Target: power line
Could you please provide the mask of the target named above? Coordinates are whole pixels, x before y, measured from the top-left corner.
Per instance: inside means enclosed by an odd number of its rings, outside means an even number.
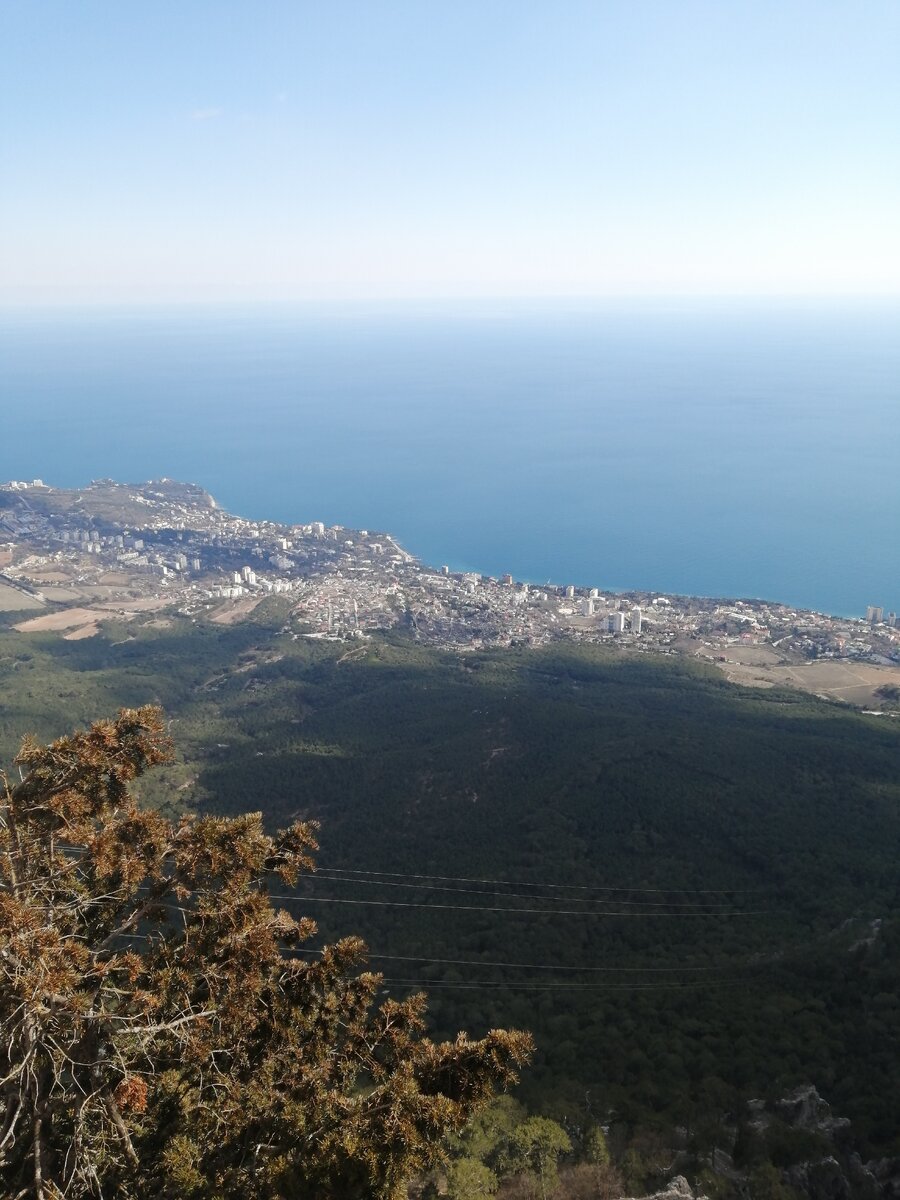
[[[670,973],[675,974],[719,971],[724,969],[749,968],[762,964],[751,962],[721,964],[712,966],[634,967],[577,967],[542,964],[509,963],[496,961],[469,960],[377,954],[366,951],[363,957],[363,963],[374,960],[413,962],[425,964],[452,965],[543,971],[589,973],[598,972],[620,974]],[[724,982],[737,984],[742,981],[707,980],[689,984],[676,981],[671,984],[600,985],[536,984],[522,984],[506,981],[463,981],[418,980],[410,981],[385,978],[385,982],[400,983],[412,983],[426,988],[463,986],[472,987],[514,988],[525,987],[553,989],[558,987],[609,990],[633,990],[637,988],[689,986],[695,987],[716,986]],[[160,930],[156,934],[125,933],[118,935],[120,940],[148,941],[160,945],[172,945]],[[323,955],[325,950],[297,947],[281,947],[282,956],[301,955]]]
[[[431,879],[443,882],[457,882],[487,884],[499,886],[526,886],[550,888],[624,893],[657,894],[744,894],[764,892],[770,889],[717,888],[713,889],[687,888],[642,888],[608,887],[596,885],[561,884],[560,883],[444,876],[433,874],[414,874],[398,872],[378,871],[345,867],[318,867],[316,872],[331,871],[367,875],[377,875],[408,879]]]
[[[322,875],[318,872],[308,877],[308,882],[315,882],[320,879],[326,882],[339,882],[355,884],[362,886],[376,886],[447,892],[465,895],[483,895],[497,897],[521,898],[533,900],[561,900],[582,904],[602,904],[625,903],[633,906],[652,907],[702,908],[710,911],[717,908],[728,909],[730,904],[715,904],[708,901],[692,902],[676,901],[631,901],[622,896],[615,896],[605,899],[598,897],[544,897],[530,893],[526,893],[452,887],[414,882],[398,882],[390,880],[372,879],[360,879],[339,875]],[[535,884],[530,886],[538,887],[546,885]]]
[[[366,951],[365,959],[423,963],[445,965],[457,965],[492,968],[538,971],[561,971],[583,973],[661,973],[708,972],[721,970],[722,966],[641,967],[558,966],[550,964],[518,963],[495,961],[378,954]],[[322,955],[324,950],[293,947],[284,952],[294,954]],[[730,968],[737,964],[724,964]]]
[[[482,905],[470,906],[401,901],[388,901],[322,897],[310,895],[304,896],[293,896],[270,894],[269,899],[308,903],[308,902],[340,904],[358,906],[396,907],[493,913],[536,915],[566,915],[588,917],[613,917],[650,919],[661,918],[740,917],[770,915],[766,910],[720,912],[716,911],[682,912],[589,911],[581,910],[539,909],[520,907],[514,908]]]
[[[689,912],[567,910],[555,909],[477,905],[473,906],[401,901],[389,901],[256,892],[247,894],[261,896],[269,900],[285,901],[296,904],[315,903],[378,907],[398,907],[435,910],[534,915],[567,915],[587,917],[610,917],[654,919],[659,918],[722,918],[770,915],[768,910],[695,911]],[[198,916],[199,910],[186,907],[161,899],[152,903],[152,907],[165,908],[191,916]]]
[[[308,878],[357,875],[369,876],[386,876],[392,879],[435,880],[441,883],[470,883],[485,884],[500,887],[523,887],[602,892],[621,895],[638,894],[675,895],[737,895],[764,894],[773,890],[766,888],[638,888],[618,886],[584,885],[544,881],[491,879],[485,878],[445,876],[436,874],[418,874],[372,870],[358,868],[317,866]],[[60,844],[57,848],[61,853],[88,854],[88,847]],[[507,892],[495,893],[478,893],[481,894],[514,895]],[[575,902],[576,897],[559,897]],[[455,890],[435,887],[431,890]],[[354,880],[347,878],[340,881],[350,882]],[[675,904],[687,902],[671,901]]]
[[[509,983],[500,982],[436,981],[409,979],[400,979],[383,977],[382,984],[399,987],[414,987],[429,991],[439,988],[450,990],[522,990],[554,993],[560,991],[576,991],[605,992],[663,990],[667,991],[706,989],[713,987],[744,986],[745,980],[722,980],[693,983],[655,984],[621,984],[599,985]]]

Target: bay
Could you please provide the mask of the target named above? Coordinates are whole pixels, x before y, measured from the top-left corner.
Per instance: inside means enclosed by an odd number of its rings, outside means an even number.
[[[100,476],[134,481],[163,476],[200,482],[229,510],[253,517],[389,530],[426,562],[537,581],[720,596],[757,596],[841,614],[861,614],[869,603],[900,610],[898,518],[900,507],[900,305],[896,302],[654,301],[214,307],[4,311],[0,316],[0,479],[40,477],[57,486],[81,485]]]

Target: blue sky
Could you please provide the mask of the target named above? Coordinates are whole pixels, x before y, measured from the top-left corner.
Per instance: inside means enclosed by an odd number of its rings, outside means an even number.
[[[900,7],[896,0],[542,0],[287,0],[152,0],[5,0],[0,11],[0,302],[8,303],[655,294],[897,294],[900,290]]]

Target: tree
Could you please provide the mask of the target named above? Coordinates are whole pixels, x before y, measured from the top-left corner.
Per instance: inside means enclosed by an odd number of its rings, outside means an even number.
[[[610,1156],[608,1144],[605,1133],[601,1127],[595,1124],[589,1127],[583,1139],[582,1154],[586,1163],[602,1166],[608,1165],[610,1161]]]
[[[314,869],[315,825],[301,822],[269,837],[259,812],[231,819],[186,817],[177,821],[138,806],[129,788],[133,780],[170,756],[161,711],[147,706],[44,746],[27,739],[17,757],[20,781],[0,778],[0,1185],[6,1196],[39,1200],[113,1195],[129,1200],[395,1197],[409,1174],[437,1161],[443,1136],[459,1130],[496,1087],[510,1084],[531,1053],[529,1034],[501,1031],[437,1044],[424,1037],[424,996],[376,1003],[382,978],[364,969],[365,947],[358,938],[345,938],[316,955],[298,956],[298,946],[316,930],[312,921],[272,908],[269,879],[291,887],[302,872]]]
[[[469,1122],[457,1142],[459,1151],[467,1157],[488,1162],[507,1141],[514,1129],[526,1119],[526,1109],[510,1095],[501,1095],[486,1106]]]
[[[447,1171],[447,1185],[446,1194],[449,1200],[487,1200],[496,1193],[498,1185],[497,1177],[489,1168],[475,1158],[463,1157],[453,1160]]]
[[[507,1149],[507,1165],[513,1169],[526,1171],[536,1179],[543,1200],[554,1190],[557,1182],[557,1165],[560,1155],[571,1151],[572,1147],[568,1136],[560,1125],[546,1117],[535,1116],[528,1118],[514,1129],[509,1137]]]

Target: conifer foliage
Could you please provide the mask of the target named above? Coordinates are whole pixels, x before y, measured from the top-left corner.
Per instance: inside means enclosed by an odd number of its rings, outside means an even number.
[[[129,789],[133,780],[170,755],[161,711],[146,706],[44,746],[27,740],[17,759],[19,779],[0,779],[0,1193],[23,1200],[116,1196],[127,1198],[385,1198],[397,1195],[410,1174],[435,1162],[444,1135],[457,1131],[496,1088],[510,1084],[532,1050],[528,1034],[504,1031],[437,1044],[424,1036],[424,996],[378,1002],[382,979],[365,969],[365,947],[358,938],[346,937],[313,958],[291,953],[315,931],[313,922],[272,908],[267,882],[292,886],[300,873],[314,869],[315,825],[301,822],[272,837],[265,832],[259,812],[236,818],[186,817],[177,821],[138,806]]]

